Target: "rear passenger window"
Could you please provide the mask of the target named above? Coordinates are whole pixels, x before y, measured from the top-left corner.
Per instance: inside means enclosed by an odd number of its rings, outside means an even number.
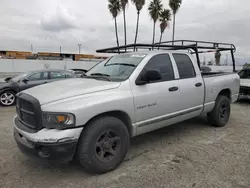
[[[155,55],[155,56],[151,58],[147,64],[144,69],[152,69],[157,70],[161,73],[162,79],[156,82],[167,81],[174,80],[174,74],[173,70],[172,63],[168,54],[158,54],[160,55]]]
[[[180,79],[191,78],[195,77],[196,75],[193,65],[193,64],[189,57],[187,56],[189,55],[183,54],[178,54],[174,53],[173,56],[177,65],[177,66],[179,73]]]

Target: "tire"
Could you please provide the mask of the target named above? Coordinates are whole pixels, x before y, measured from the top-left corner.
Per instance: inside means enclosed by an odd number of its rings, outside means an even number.
[[[209,113],[207,115],[208,122],[212,125],[218,127],[222,127],[226,125],[229,119],[230,115],[230,110],[231,112],[230,105],[230,100],[225,96],[218,96],[216,100],[215,106],[214,106],[213,110]]]
[[[125,124],[121,120],[114,117],[108,116],[103,116],[105,117],[100,117],[90,122],[83,131],[80,137],[77,148],[75,157],[82,167],[87,171],[91,173],[100,174],[108,172],[113,170],[121,164],[125,157],[129,147],[130,139],[129,133],[127,128]]]
[[[10,90],[7,90],[0,92],[0,104],[1,106],[5,106],[5,107],[14,105],[16,101],[16,96],[15,92],[14,92]],[[8,99],[5,98],[8,97]]]

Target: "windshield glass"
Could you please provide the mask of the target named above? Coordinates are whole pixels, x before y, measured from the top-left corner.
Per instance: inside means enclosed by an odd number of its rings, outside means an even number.
[[[16,82],[17,82],[28,75],[27,73],[22,73],[24,74],[21,74],[11,79]]]
[[[135,54],[124,54],[118,55],[111,57],[108,61],[104,61],[100,63],[91,69],[86,73],[86,76],[105,76],[109,78],[113,81],[123,81],[127,79],[132,73],[137,66],[142,60],[146,55],[146,54],[141,53],[137,53]]]

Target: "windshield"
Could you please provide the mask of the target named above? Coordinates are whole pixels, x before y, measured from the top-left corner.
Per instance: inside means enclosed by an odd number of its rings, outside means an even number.
[[[28,75],[27,73],[22,73],[24,74],[21,74],[11,79],[16,82],[17,82]]]
[[[104,61],[95,66],[91,69],[84,75],[89,76],[105,76],[109,78],[110,80],[115,81],[123,81],[127,79],[132,73],[137,66],[142,60],[142,59],[147,55],[142,53],[139,53],[135,54],[124,54],[118,55],[111,57],[108,61]]]

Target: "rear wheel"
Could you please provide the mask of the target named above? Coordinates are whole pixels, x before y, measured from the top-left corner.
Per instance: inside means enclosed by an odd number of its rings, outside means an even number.
[[[16,99],[16,95],[13,91],[7,90],[8,91],[4,91],[0,93],[0,105],[5,106],[11,106],[15,104]]]
[[[76,157],[78,161],[86,170],[90,172],[99,174],[108,172],[118,167],[124,159],[126,154],[128,150],[129,144],[130,139],[127,127],[122,121],[114,117],[100,117],[88,124],[82,133],[78,144],[76,153]]]
[[[211,125],[219,127],[225,126],[229,119],[230,115],[230,102],[228,98],[229,97],[223,96],[218,96],[216,100],[216,101],[213,111],[207,114],[207,116],[208,120]]]

